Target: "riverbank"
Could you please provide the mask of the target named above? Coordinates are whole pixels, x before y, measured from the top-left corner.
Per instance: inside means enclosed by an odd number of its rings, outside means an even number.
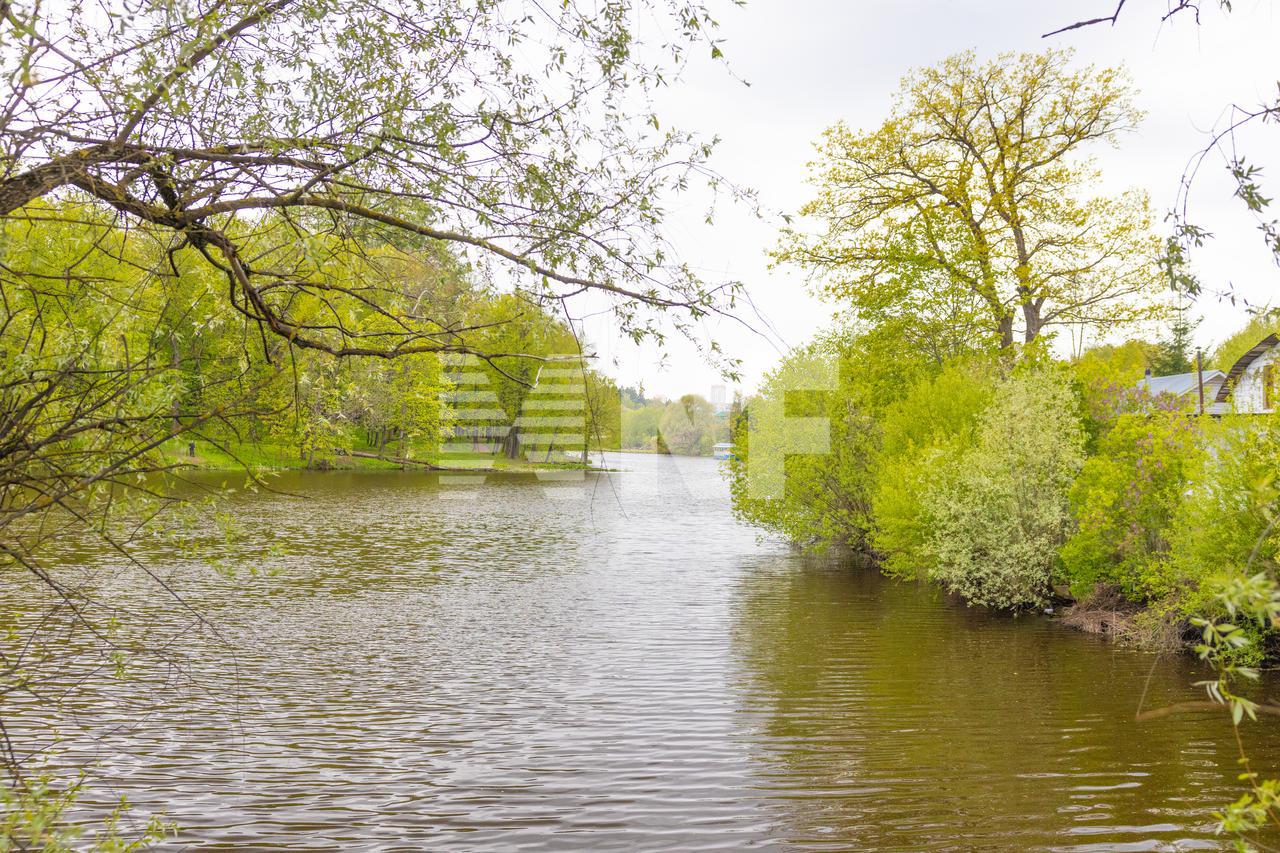
[[[1200,638],[1185,619],[1172,618],[1168,612],[1154,605],[1144,605],[1128,600],[1116,589],[1100,586],[1085,598],[1067,600],[1058,618],[1064,626],[1081,632],[1100,636],[1121,645],[1158,653],[1177,652],[1190,654]]]
[[[1126,598],[1118,588],[1100,584],[1087,594],[1076,598],[1064,584],[1055,585],[1042,605],[1017,611],[972,604],[962,595],[920,576],[919,582],[939,591],[957,607],[992,613],[997,618],[1014,620],[1028,613],[1036,613],[1072,631],[1093,636],[1130,650],[1163,654],[1191,655],[1202,640],[1200,633],[1173,601],[1142,603]],[[883,559],[874,553],[846,546],[829,553],[840,553],[844,559],[855,562],[891,581],[905,579],[887,570]],[[1262,657],[1255,659],[1255,663],[1280,661],[1280,637],[1272,631],[1261,638]]]
[[[448,472],[494,471],[508,473],[533,473],[552,470],[584,470],[583,463],[565,459],[534,462],[518,459],[510,459],[500,454],[468,453],[439,454],[412,447],[405,451],[408,455],[403,457],[393,453],[378,455],[375,447],[354,447],[343,453],[317,458],[306,459],[294,448],[253,442],[216,444],[206,441],[196,441],[191,448],[186,445],[164,448],[165,458],[173,464],[196,469],[213,471],[360,470],[384,471],[414,469]],[[609,469],[588,465],[585,470],[604,471]]]
[[[670,456],[682,458],[699,459],[711,459],[715,458],[713,454],[709,453],[705,454],[685,454],[659,450],[651,447],[638,447],[634,448],[623,448],[617,451],[611,451],[626,454],[635,454],[653,456]]]

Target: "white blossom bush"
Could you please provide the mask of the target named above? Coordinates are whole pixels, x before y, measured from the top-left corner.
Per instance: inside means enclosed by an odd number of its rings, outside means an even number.
[[[975,443],[927,494],[923,503],[933,523],[926,546],[931,558],[931,576],[972,603],[1012,609],[1041,605],[1050,592],[1057,552],[1072,528],[1068,492],[1083,462],[1085,437],[1080,424],[1079,403],[1064,372],[1054,369],[1019,370],[999,383],[992,403],[981,415]]]

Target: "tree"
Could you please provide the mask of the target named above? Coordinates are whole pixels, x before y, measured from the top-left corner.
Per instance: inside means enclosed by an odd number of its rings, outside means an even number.
[[[350,363],[308,357],[414,358],[431,366],[415,375],[393,367],[380,375],[398,394],[378,416],[401,435],[433,429],[434,354],[472,356],[511,380],[516,365],[546,357],[494,332],[521,314],[471,310],[484,299],[450,273],[454,265],[468,268],[542,323],[584,293],[634,338],[661,335],[664,321],[685,329],[709,312],[724,310],[736,288],[706,283],[676,259],[663,235],[664,198],[705,177],[709,144],[661,126],[649,99],[694,46],[719,54],[713,18],[698,0],[645,4],[667,41],[653,51],[630,30],[631,2],[508,5],[494,0],[387,0],[359,5],[327,0],[252,0],[43,4],[0,0],[0,66],[7,84],[0,124],[0,558],[54,595],[55,615],[15,614],[2,633],[19,641],[0,650],[0,695],[38,685],[22,656],[55,626],[69,621],[105,659],[144,653],[178,654],[177,643],[151,647],[140,624],[132,642],[102,628],[119,612],[69,565],[45,565],[37,549],[64,528],[102,537],[128,555],[128,540],[113,538],[111,521],[149,519],[164,495],[165,444],[210,426],[237,434],[247,405],[270,402],[252,425],[289,430],[305,453],[332,454],[354,426]],[[18,752],[0,729],[0,765],[19,783]]]
[[[700,395],[687,394],[672,402],[660,397],[644,399],[635,403],[636,392],[631,391],[630,404],[624,400],[619,412],[620,420],[620,442],[624,449],[651,451],[666,454],[693,456],[710,456],[716,443],[729,440],[731,431],[728,418],[717,414],[713,405]],[[622,392],[625,396],[630,389],[624,388]]]
[[[788,228],[775,252],[776,260],[803,266],[825,294],[848,302],[857,316],[873,323],[888,314],[914,311],[929,318],[948,315],[977,319],[988,335],[1004,346],[1013,344],[1016,324],[1028,343],[1053,326],[1086,325],[1107,328],[1156,316],[1160,312],[1159,245],[1152,233],[1148,198],[1136,190],[1112,197],[1090,193],[1100,175],[1084,154],[1089,146],[1113,142],[1139,120],[1127,82],[1117,69],[1070,68],[1070,53],[1052,51],[1041,54],[1003,55],[982,64],[972,52],[955,55],[936,67],[916,70],[906,78],[890,117],[875,131],[855,131],[840,122],[824,133],[811,176],[819,195],[800,211],[821,221],[826,229],[816,236]]]
[[[648,450],[656,447],[659,436],[659,423],[665,407],[665,402],[651,398],[641,406],[623,406],[620,414],[621,422],[621,447],[627,450]]]
[[[887,408],[881,420],[882,441],[873,457],[874,481],[869,488],[873,520],[870,543],[883,558],[884,572],[901,577],[928,577],[932,556],[930,546],[934,519],[929,516],[927,499],[931,489],[973,449],[978,418],[991,402],[995,372],[986,359],[968,359],[947,364],[937,375],[923,378],[908,389],[902,398]]]
[[[1274,310],[1253,314],[1245,325],[1221,342],[1215,349],[1209,361],[1210,366],[1228,372],[1238,359],[1268,336],[1280,332],[1280,319]]]
[[[645,396],[642,382],[635,387],[629,386],[624,386],[619,389],[620,399],[623,404],[629,407],[643,407],[647,402]]]
[[[713,405],[700,395],[684,394],[676,401],[666,404],[658,419],[658,446],[666,453],[691,456],[710,455],[714,444],[723,439],[727,439],[727,425],[717,420]]]
[[[422,354],[388,361],[365,360],[354,363],[353,387],[361,390],[356,399],[350,419],[364,425],[379,456],[384,455],[388,442],[394,439],[397,443],[395,455],[402,459],[411,457],[407,447],[408,442],[427,438],[429,444],[437,444],[443,427],[448,422],[450,413],[443,405],[444,393],[440,365],[433,356]]]
[[[1149,411],[1153,407],[1178,403],[1171,398],[1155,400],[1139,385],[1145,373],[1160,353],[1159,345],[1138,339],[1132,339],[1120,344],[1102,344],[1085,350],[1071,365],[1075,380],[1083,399],[1086,429],[1090,436],[1090,450],[1098,438],[1121,414]]]
[[[733,455],[729,461],[730,487],[735,514],[743,520],[810,548],[823,549],[835,544],[864,548],[869,524],[870,457],[878,441],[880,432],[867,398],[873,365],[861,370],[858,361],[866,347],[844,335],[826,334],[793,351],[766,377],[758,396],[749,400],[733,424]],[[795,418],[822,418],[830,452],[801,452],[791,439],[797,430]],[[781,454],[782,488],[769,488],[757,455]],[[899,363],[886,361],[886,366],[901,368]]]
[[[620,450],[622,435],[622,393],[612,379],[599,371],[587,368],[583,370],[586,417],[586,451],[597,450]]]
[[[1077,599],[1086,597],[1098,582],[1115,585],[1126,598],[1143,601],[1154,600],[1177,590],[1177,584],[1170,584],[1161,566],[1168,552],[1172,519],[1190,485],[1191,477],[1204,454],[1205,438],[1199,422],[1179,411],[1121,415],[1099,443],[1098,453],[1086,460],[1069,496],[1077,528],[1060,552],[1066,579]]]
[[[502,433],[503,452],[509,459],[519,458],[521,451],[522,416],[539,380],[556,381],[562,378],[554,375],[557,370],[575,370],[582,376],[584,354],[580,342],[571,326],[536,302],[531,302],[518,294],[490,294],[479,296],[469,314],[469,324],[475,327],[472,339],[482,350],[492,352],[518,352],[530,354],[531,358],[484,364],[479,358],[475,367],[465,369],[468,375],[480,370],[483,388],[475,391],[497,406],[488,407],[491,416],[483,427]]]
[[[702,174],[709,147],[680,132],[664,131],[647,107],[649,93],[693,44],[714,44],[714,22],[701,3],[669,0],[655,11],[676,33],[655,65],[629,27],[630,3],[556,4],[513,16],[504,3],[454,0],[392,0],[355,7],[332,0],[245,0],[207,5],[111,1],[89,13],[77,5],[0,4],[1,66],[13,89],[0,116],[0,216],[48,216],[40,200],[76,193],[118,213],[122,223],[149,224],[168,232],[167,264],[208,262],[225,277],[232,308],[293,346],[349,356],[472,351],[464,327],[407,309],[383,285],[386,271],[359,249],[380,243],[402,248],[441,240],[500,268],[512,285],[546,304],[590,291],[611,304],[620,326],[638,336],[659,334],[658,316],[678,308],[678,325],[718,308],[731,287],[708,286],[674,260],[660,233],[662,194]],[[356,308],[383,321],[359,327],[349,315]],[[336,266],[357,274],[338,284],[325,273]],[[302,296],[321,307],[310,314],[297,310]]]
[[[1192,336],[1197,322],[1189,318],[1189,305],[1184,304],[1172,312],[1166,335],[1159,342],[1150,364],[1155,375],[1171,375],[1191,372],[1196,367],[1192,352],[1193,342]]]
[[[1073,362],[1073,369],[1078,379],[1087,387],[1102,389],[1112,385],[1131,389],[1140,381],[1159,355],[1160,345],[1139,339],[1131,339],[1120,344],[1102,344],[1086,349]]]
[[[930,350],[900,336],[901,327],[893,323],[859,333],[849,329],[824,334],[792,352],[766,377],[759,394],[743,406],[732,422],[734,452],[729,464],[730,486],[735,513],[744,521],[770,530],[802,544],[818,548],[839,544],[870,551],[876,520],[873,507],[881,464],[885,422],[901,398],[936,372],[941,364]],[[753,488],[752,456],[757,452],[790,452],[796,424],[792,417],[825,419],[830,453],[796,452],[786,456],[781,490]]]

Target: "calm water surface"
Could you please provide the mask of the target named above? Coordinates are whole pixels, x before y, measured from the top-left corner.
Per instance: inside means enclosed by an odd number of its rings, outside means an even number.
[[[98,761],[95,778],[106,794],[125,793],[140,811],[164,810],[182,829],[173,849],[626,850],[765,849],[1025,849],[1090,851],[1223,849],[1211,812],[1237,796],[1234,740],[1224,714],[1192,714],[1134,723],[1140,696],[1148,708],[1199,697],[1189,683],[1202,676],[1190,660],[1153,658],[1062,629],[1047,617],[1002,618],[957,606],[927,587],[893,583],[846,561],[807,559],[733,521],[716,462],[627,455],[613,462],[627,471],[568,483],[509,477],[472,485],[412,472],[287,474],[276,485],[295,494],[242,494],[230,506],[241,537],[219,548],[232,578],[157,548],[167,578],[196,604],[220,634],[194,630],[108,555],[83,555],[104,585],[128,606],[169,614],[183,660],[178,670],[142,666],[129,683],[92,678],[64,698],[59,710],[9,705],[5,723],[29,733],[65,735],[66,761]],[[1280,768],[1280,734],[1272,722],[1245,729],[1258,769]]]

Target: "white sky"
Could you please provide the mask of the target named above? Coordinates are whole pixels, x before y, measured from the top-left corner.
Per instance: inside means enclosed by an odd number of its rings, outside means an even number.
[[[1043,40],[1040,34],[1080,19],[1111,13],[1115,0],[751,0],[744,9],[721,8],[723,46],[736,79],[711,60],[696,60],[678,83],[661,95],[659,112],[666,123],[723,139],[712,165],[732,181],[756,188],[767,210],[794,212],[813,192],[804,179],[813,144],[823,129],[841,118],[856,128],[879,126],[902,77],[912,67],[933,64],[953,53],[972,48],[984,59],[1000,52],[1074,46],[1078,63],[1125,64],[1134,80],[1147,120],[1116,149],[1095,148],[1108,188],[1145,187],[1159,216],[1170,208],[1187,160],[1206,143],[1209,129],[1221,123],[1229,103],[1253,105],[1275,97],[1280,76],[1280,16],[1266,0],[1237,0],[1235,13],[1219,13],[1215,0],[1206,0],[1199,29],[1187,12],[1162,26],[1159,19],[1164,2],[1130,2],[1117,27],[1097,26]],[[766,252],[775,242],[778,220],[758,221],[743,211],[724,209],[713,229],[700,225],[708,198],[690,195],[681,202],[673,232],[683,258],[709,280],[741,279],[774,332],[763,338],[725,320],[708,325],[707,332],[743,362],[743,388],[750,391],[790,346],[801,344],[829,322],[835,307],[812,298],[797,272],[768,269]],[[1233,289],[1253,302],[1280,301],[1280,274],[1244,208],[1230,196],[1232,184],[1218,160],[1209,161],[1195,188],[1192,219],[1216,235],[1197,258],[1197,269],[1208,288]],[[643,381],[647,392],[674,396],[690,392],[706,394],[722,380],[691,345],[671,339],[660,353],[621,342],[604,327],[587,327],[606,368],[625,385]],[[1206,294],[1195,307],[1203,318],[1196,341],[1208,348],[1245,322],[1244,310]],[[1280,128],[1270,126],[1255,134],[1247,150],[1253,160],[1280,173]],[[1278,179],[1266,188],[1280,194]]]

